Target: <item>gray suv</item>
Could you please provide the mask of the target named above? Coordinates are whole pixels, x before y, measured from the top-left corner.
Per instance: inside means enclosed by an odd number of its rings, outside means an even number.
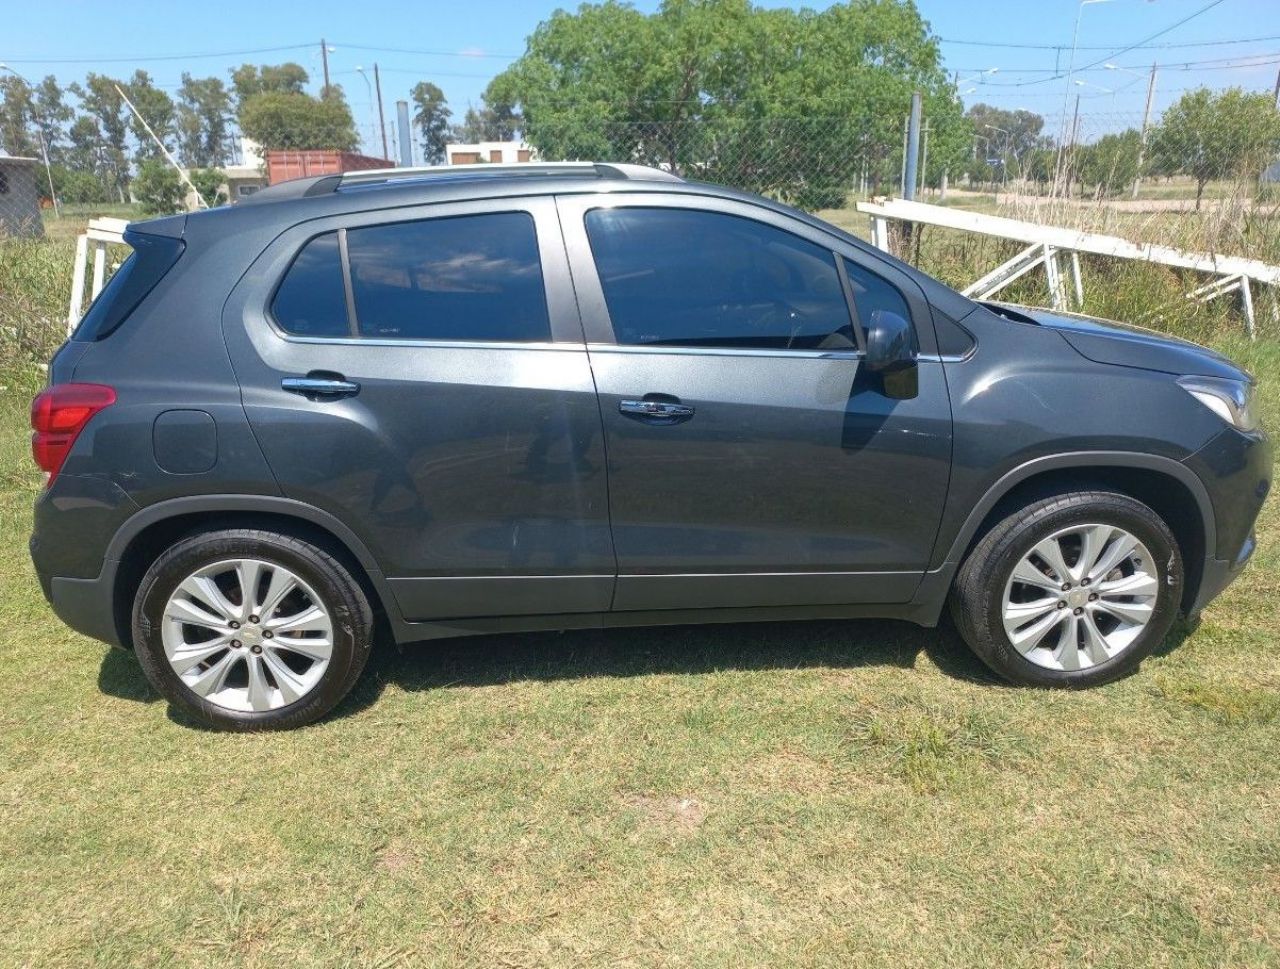
[[[325,715],[353,687],[379,630],[402,642],[481,633],[775,619],[891,617],[934,626],[945,608],[980,659],[1012,682],[1045,687],[1089,687],[1127,674],[1163,639],[1178,613],[1194,615],[1230,582],[1254,551],[1253,524],[1269,488],[1273,456],[1251,408],[1252,379],[1224,357],[1190,344],[1090,319],[972,301],[831,225],[766,199],[630,165],[532,165],[326,175],[278,185],[237,206],[130,225],[132,252],[51,364],[49,385],[32,403],[33,451],[49,482],[37,503],[31,551],[46,597],[71,628],[134,652],[151,683],[177,707],[230,730],[295,727]]]

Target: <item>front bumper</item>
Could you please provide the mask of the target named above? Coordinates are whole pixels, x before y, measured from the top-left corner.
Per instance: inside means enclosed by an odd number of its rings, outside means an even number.
[[[1256,548],[1255,522],[1271,489],[1273,470],[1273,451],[1271,442],[1263,431],[1242,433],[1232,428],[1225,428],[1221,433],[1185,461],[1205,485],[1213,508],[1215,531],[1215,547],[1207,549],[1203,567],[1195,597],[1188,610],[1189,614],[1196,614],[1225,589],[1243,570]]]

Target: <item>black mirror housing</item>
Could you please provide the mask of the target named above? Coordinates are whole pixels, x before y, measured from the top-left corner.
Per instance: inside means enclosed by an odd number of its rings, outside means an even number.
[[[919,393],[918,368],[919,347],[914,329],[909,321],[897,313],[881,309],[872,312],[866,326],[866,365],[871,372],[880,375],[885,396],[895,399],[913,399]]]

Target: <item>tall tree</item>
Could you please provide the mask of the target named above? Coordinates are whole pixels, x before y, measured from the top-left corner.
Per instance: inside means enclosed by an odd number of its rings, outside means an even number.
[[[1005,110],[983,103],[978,103],[971,106],[965,114],[975,133],[987,138],[992,149],[990,154],[1005,159],[1005,163],[1016,173],[1024,174],[1030,156],[1039,145],[1045,119],[1039,114],[1026,110]]]
[[[129,110],[129,124],[136,143],[135,159],[140,162],[147,159],[162,158],[163,154],[156,138],[162,143],[167,150],[172,151],[175,133],[175,107],[172,98],[164,91],[154,85],[150,76],[146,71],[138,69],[124,88],[126,94],[146,124],[134,112]]]
[[[1197,185],[1196,205],[1199,210],[1205,187],[1210,180],[1225,178],[1255,178],[1280,152],[1280,115],[1269,95],[1248,93],[1239,88],[1232,88],[1216,93],[1202,87],[1186,93],[1163,114],[1153,142],[1152,158],[1157,170],[1167,173],[1181,172],[1193,176]]]
[[[228,156],[227,130],[231,106],[230,93],[222,81],[217,77],[196,78],[184,71],[178,95],[177,117],[176,121],[179,150],[185,164],[193,168],[215,168],[225,164]]]
[[[34,96],[31,87],[23,80],[15,76],[0,74],[0,93],[3,97],[0,101],[0,145],[8,154],[24,157],[39,157],[39,148],[33,123]]]
[[[80,100],[83,111],[92,118],[96,129],[94,139],[96,146],[95,167],[103,181],[121,201],[125,200],[129,177],[129,170],[126,146],[129,124],[124,114],[127,110],[116,88],[117,83],[123,88],[123,84],[109,77],[91,72],[87,75],[85,85],[73,84],[69,88]],[[81,129],[79,133],[82,139],[88,135],[87,129]],[[73,134],[79,125],[73,127]]]
[[[761,9],[744,0],[666,0],[650,16],[614,0],[555,13],[530,36],[525,54],[489,84],[485,104],[519,112],[524,136],[547,158],[610,158],[656,164],[814,205],[841,203],[862,170],[874,181],[896,180],[901,157],[901,127],[913,90],[922,90],[931,127],[930,168],[964,156],[968,126],[941,66],[939,47],[913,4],[902,0],[858,0],[836,4],[821,12]]]
[[[420,136],[424,159],[429,164],[439,164],[445,159],[449,128],[449,120],[452,115],[443,92],[438,86],[430,82],[423,81],[414,86],[410,94],[416,108],[413,120]]]

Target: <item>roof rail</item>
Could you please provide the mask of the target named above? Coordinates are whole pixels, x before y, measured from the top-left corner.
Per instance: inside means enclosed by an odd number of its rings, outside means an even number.
[[[396,181],[453,177],[517,177],[524,176],[569,177],[578,176],[591,178],[683,182],[680,177],[660,169],[629,163],[563,162],[552,163],[528,162],[524,163],[484,163],[363,170],[337,174],[298,178],[267,187],[243,200],[241,204],[309,197],[331,194],[342,188],[378,185]]]
[[[560,162],[480,163],[378,169],[347,172],[342,175],[342,186],[377,183],[405,178],[424,178],[466,175],[503,176],[579,176],[635,180],[684,181],[680,177],[657,168],[628,163]]]

